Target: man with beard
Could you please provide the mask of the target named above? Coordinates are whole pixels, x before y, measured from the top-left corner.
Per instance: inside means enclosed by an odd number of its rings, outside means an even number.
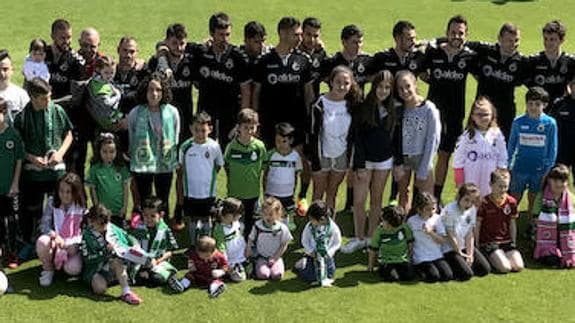
[[[302,37],[302,41],[299,47],[300,50],[308,54],[312,60],[312,77],[314,81],[313,90],[314,88],[314,97],[319,97],[321,78],[321,64],[329,57],[324,49],[324,45],[321,39],[321,22],[316,17],[308,17],[303,20],[302,27],[303,34]]]
[[[440,113],[442,125],[441,140],[436,165],[434,195],[441,204],[441,195],[447,173],[450,158],[455,148],[456,143],[463,130],[462,122],[465,115],[465,100],[466,78],[469,73],[476,73],[477,59],[477,53],[464,45],[467,33],[467,20],[463,17],[458,15],[451,18],[447,25],[447,42],[428,47],[425,54],[424,68],[429,72],[429,86],[428,99],[435,103]]]
[[[146,67],[145,62],[137,57],[138,53],[138,45],[135,38],[129,36],[125,36],[120,39],[117,49],[119,59],[114,80],[115,84],[123,90],[122,98],[120,102],[120,109],[126,116],[132,108],[137,105],[136,96],[138,86],[140,82],[146,74]]]

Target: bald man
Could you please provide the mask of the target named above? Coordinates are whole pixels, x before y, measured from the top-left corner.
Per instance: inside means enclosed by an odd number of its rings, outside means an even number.
[[[99,51],[100,41],[100,34],[94,27],[89,27],[82,30],[81,35],[79,40],[79,44],[80,48],[78,52],[84,59],[86,63],[85,71],[86,73],[86,77],[92,77],[94,73],[94,69],[97,58],[104,55]]]

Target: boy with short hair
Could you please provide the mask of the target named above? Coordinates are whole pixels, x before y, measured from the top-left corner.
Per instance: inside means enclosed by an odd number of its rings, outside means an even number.
[[[172,232],[163,219],[164,214],[161,210],[162,206],[162,201],[155,196],[151,196],[142,202],[143,223],[137,224],[132,233],[139,243],[142,249],[147,253],[151,260],[148,264],[134,266],[133,273],[135,277],[135,281],[141,283],[148,283],[152,285],[160,285],[166,283],[169,278],[177,273],[177,270],[169,261],[172,256],[172,251],[179,249],[176,240]]]
[[[14,72],[14,67],[8,51],[4,49],[0,49],[0,97],[4,98],[7,101],[8,111],[7,115],[9,123],[13,123],[15,116],[23,110],[25,106],[29,103],[30,99],[28,94],[25,90],[11,82],[11,78]]]
[[[19,236],[17,219],[19,183],[22,164],[24,157],[24,149],[22,139],[16,130],[9,124],[8,115],[8,106],[7,101],[0,97],[0,168],[3,170],[0,173],[0,262],[3,256],[4,256],[8,263],[8,267],[12,269],[16,268],[18,264],[16,256],[17,248],[16,243]]]
[[[239,198],[244,206],[244,236],[247,236],[251,231],[254,222],[254,216],[256,205],[260,195],[261,176],[263,167],[263,162],[266,155],[266,149],[262,141],[254,137],[259,124],[259,118],[256,111],[249,109],[242,109],[238,115],[237,136],[227,146],[224,154],[225,168],[228,180],[227,188],[229,197]]]
[[[14,128],[19,131],[25,146],[25,159],[23,164],[21,188],[22,192],[22,215],[19,220],[24,242],[28,244],[20,253],[20,258],[27,259],[32,248],[34,222],[40,219],[45,195],[53,195],[57,179],[64,174],[66,169],[63,158],[72,143],[72,125],[66,113],[62,107],[51,100],[52,87],[46,81],[39,78],[35,78],[27,84],[28,93],[31,99],[22,112],[17,115],[14,121]]]
[[[225,285],[222,279],[228,270],[228,264],[224,255],[216,249],[216,243],[214,239],[208,236],[204,236],[199,239],[195,249],[191,251],[188,261],[188,266],[189,270],[183,279],[179,280],[173,275],[168,282],[170,287],[175,291],[180,293],[188,289],[193,285],[202,288],[208,288],[208,293],[210,298],[215,298],[225,291]]]
[[[288,123],[283,122],[276,125],[275,146],[272,150],[268,151],[264,164],[264,173],[263,177],[264,189],[266,196],[272,196],[277,198],[281,202],[287,217],[293,214],[295,210],[294,194],[297,182],[297,175],[302,169],[302,162],[299,154],[290,146],[293,145],[295,128]],[[291,223],[287,218],[283,220],[289,228]]]
[[[509,167],[512,175],[511,179],[510,192],[519,203],[525,190],[528,189],[528,211],[530,215],[535,196],[540,190],[543,177],[555,163],[557,154],[557,125],[555,120],[543,112],[549,102],[549,95],[542,87],[531,87],[526,94],[526,113],[513,121],[511,132],[508,145]]]
[[[182,209],[185,216],[190,218],[189,232],[191,244],[195,245],[199,232],[206,223],[210,223],[210,211],[215,201],[217,173],[224,164],[223,155],[219,143],[209,137],[213,129],[211,116],[205,112],[199,112],[193,117],[190,129],[192,136],[181,145],[179,151],[179,166],[177,170],[177,205]],[[182,212],[177,212],[173,226],[177,230],[181,230],[185,226],[182,221]],[[208,233],[212,228],[207,228]]]

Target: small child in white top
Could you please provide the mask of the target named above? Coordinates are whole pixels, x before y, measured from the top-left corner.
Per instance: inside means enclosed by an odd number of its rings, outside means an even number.
[[[244,281],[246,278],[246,273],[243,264],[246,260],[245,254],[246,242],[243,235],[243,227],[239,221],[244,211],[244,207],[240,200],[231,197],[218,201],[215,206],[219,221],[214,227],[213,236],[216,242],[216,248],[225,255],[229,265],[228,273],[231,279],[236,282]]]
[[[26,56],[23,68],[23,73],[26,81],[30,81],[37,77],[42,79],[48,82],[50,78],[50,74],[46,63],[45,62],[47,45],[43,39],[38,38],[31,41],[29,49],[29,55]]]

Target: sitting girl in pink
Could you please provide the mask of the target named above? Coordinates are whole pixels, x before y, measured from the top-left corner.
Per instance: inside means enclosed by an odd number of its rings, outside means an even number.
[[[42,263],[43,270],[40,275],[39,282],[41,286],[46,287],[51,285],[55,270],[59,270],[63,269],[68,275],[75,276],[80,274],[82,265],[81,255],[79,252],[79,245],[82,239],[81,226],[83,216],[86,211],[86,206],[83,188],[81,180],[79,176],[72,173],[68,173],[59,179],[57,183],[57,195],[49,199],[43,214],[40,227],[41,235],[38,239],[36,245],[36,249],[38,257]]]
[[[570,172],[567,166],[560,164],[556,164],[545,177],[542,190],[536,198],[533,210],[533,215],[538,215],[536,227],[536,247],[534,251],[534,258],[545,265],[570,268],[575,266],[575,231],[574,227],[575,221],[575,214],[573,204],[573,199],[568,187],[568,183]]]

